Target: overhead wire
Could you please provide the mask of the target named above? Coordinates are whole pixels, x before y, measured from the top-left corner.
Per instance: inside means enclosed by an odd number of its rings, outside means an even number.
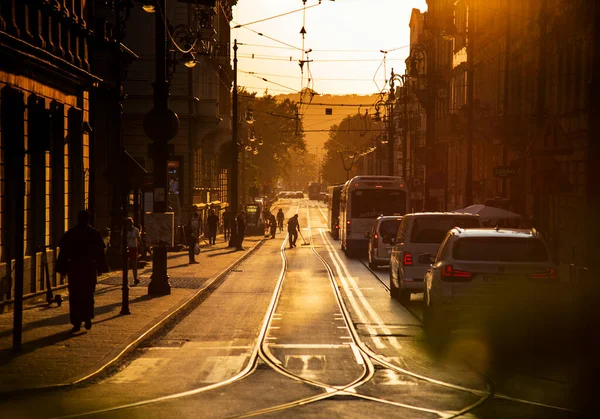
[[[316,7],[320,5],[322,3],[318,3],[318,4],[287,12],[277,15],[255,21],[242,24],[238,24],[232,27],[232,29],[242,28],[243,27],[254,24],[264,22],[270,20],[288,15],[302,11],[307,9]]]

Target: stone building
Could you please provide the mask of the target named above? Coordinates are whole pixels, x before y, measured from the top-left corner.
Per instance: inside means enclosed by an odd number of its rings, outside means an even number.
[[[43,273],[42,257],[45,248],[52,284],[62,283],[62,278],[56,278],[53,274],[54,247],[64,232],[75,224],[78,210],[93,209],[93,167],[90,157],[96,140],[90,125],[90,92],[101,80],[92,73],[91,57],[93,20],[91,2],[76,0],[26,2],[19,0],[1,0],[0,5],[0,283],[0,307],[4,308],[10,305],[15,295],[15,286],[22,284],[25,296],[42,292],[46,288]]]

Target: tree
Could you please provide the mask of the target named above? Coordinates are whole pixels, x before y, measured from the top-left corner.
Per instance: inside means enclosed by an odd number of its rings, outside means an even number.
[[[245,183],[246,187],[257,186],[262,189],[272,187],[289,172],[290,162],[295,152],[302,152],[307,148],[302,131],[302,123],[297,115],[297,106],[295,102],[289,99],[278,101],[266,92],[262,97],[257,97],[255,93],[249,93],[244,89],[240,89],[239,94],[240,109],[252,110],[253,122],[249,124],[243,120],[249,119],[247,113],[239,113],[245,128],[241,130],[240,139],[244,144],[241,148],[246,154],[247,169]],[[243,150],[247,144],[251,146],[256,152]],[[250,141],[253,137],[255,141]]]
[[[377,138],[384,130],[383,124],[374,120],[369,114],[356,114],[347,116],[339,125],[334,125],[330,128],[329,137],[324,146],[327,152],[323,166],[323,180],[329,184],[337,184],[345,182],[347,174],[344,165],[349,168],[351,164],[358,156],[376,143]],[[356,168],[353,166],[349,176],[352,177]],[[354,155],[354,159],[350,158]]]

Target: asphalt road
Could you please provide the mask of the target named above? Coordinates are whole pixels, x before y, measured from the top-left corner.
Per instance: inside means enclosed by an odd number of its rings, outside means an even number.
[[[191,417],[214,418],[245,417],[324,417],[363,418],[386,417],[419,418],[454,417],[477,418],[579,418],[564,383],[530,376],[521,379],[522,385],[498,385],[489,375],[489,350],[483,342],[471,336],[459,339],[440,356],[429,349],[421,328],[422,296],[414,295],[408,309],[391,299],[385,285],[388,281],[387,270],[370,271],[360,259],[347,259],[327,232],[324,204],[306,200],[284,200],[280,205],[288,217],[298,212],[304,238],[299,238],[296,248],[290,249],[283,233],[268,241],[252,256],[235,269],[215,291],[186,317],[152,343],[138,350],[116,373],[90,385],[6,401],[0,404],[1,417],[111,417],[136,418]]]

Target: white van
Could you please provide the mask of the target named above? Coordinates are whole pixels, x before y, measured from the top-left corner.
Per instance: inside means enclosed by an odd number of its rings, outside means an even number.
[[[424,278],[430,263],[419,262],[419,256],[426,254],[436,254],[440,245],[448,232],[455,227],[468,228],[478,228],[482,226],[478,215],[463,213],[428,212],[430,213],[415,213],[404,215],[395,240],[390,259],[390,297],[397,299],[403,304],[408,304],[411,293],[420,293],[424,291]]]

